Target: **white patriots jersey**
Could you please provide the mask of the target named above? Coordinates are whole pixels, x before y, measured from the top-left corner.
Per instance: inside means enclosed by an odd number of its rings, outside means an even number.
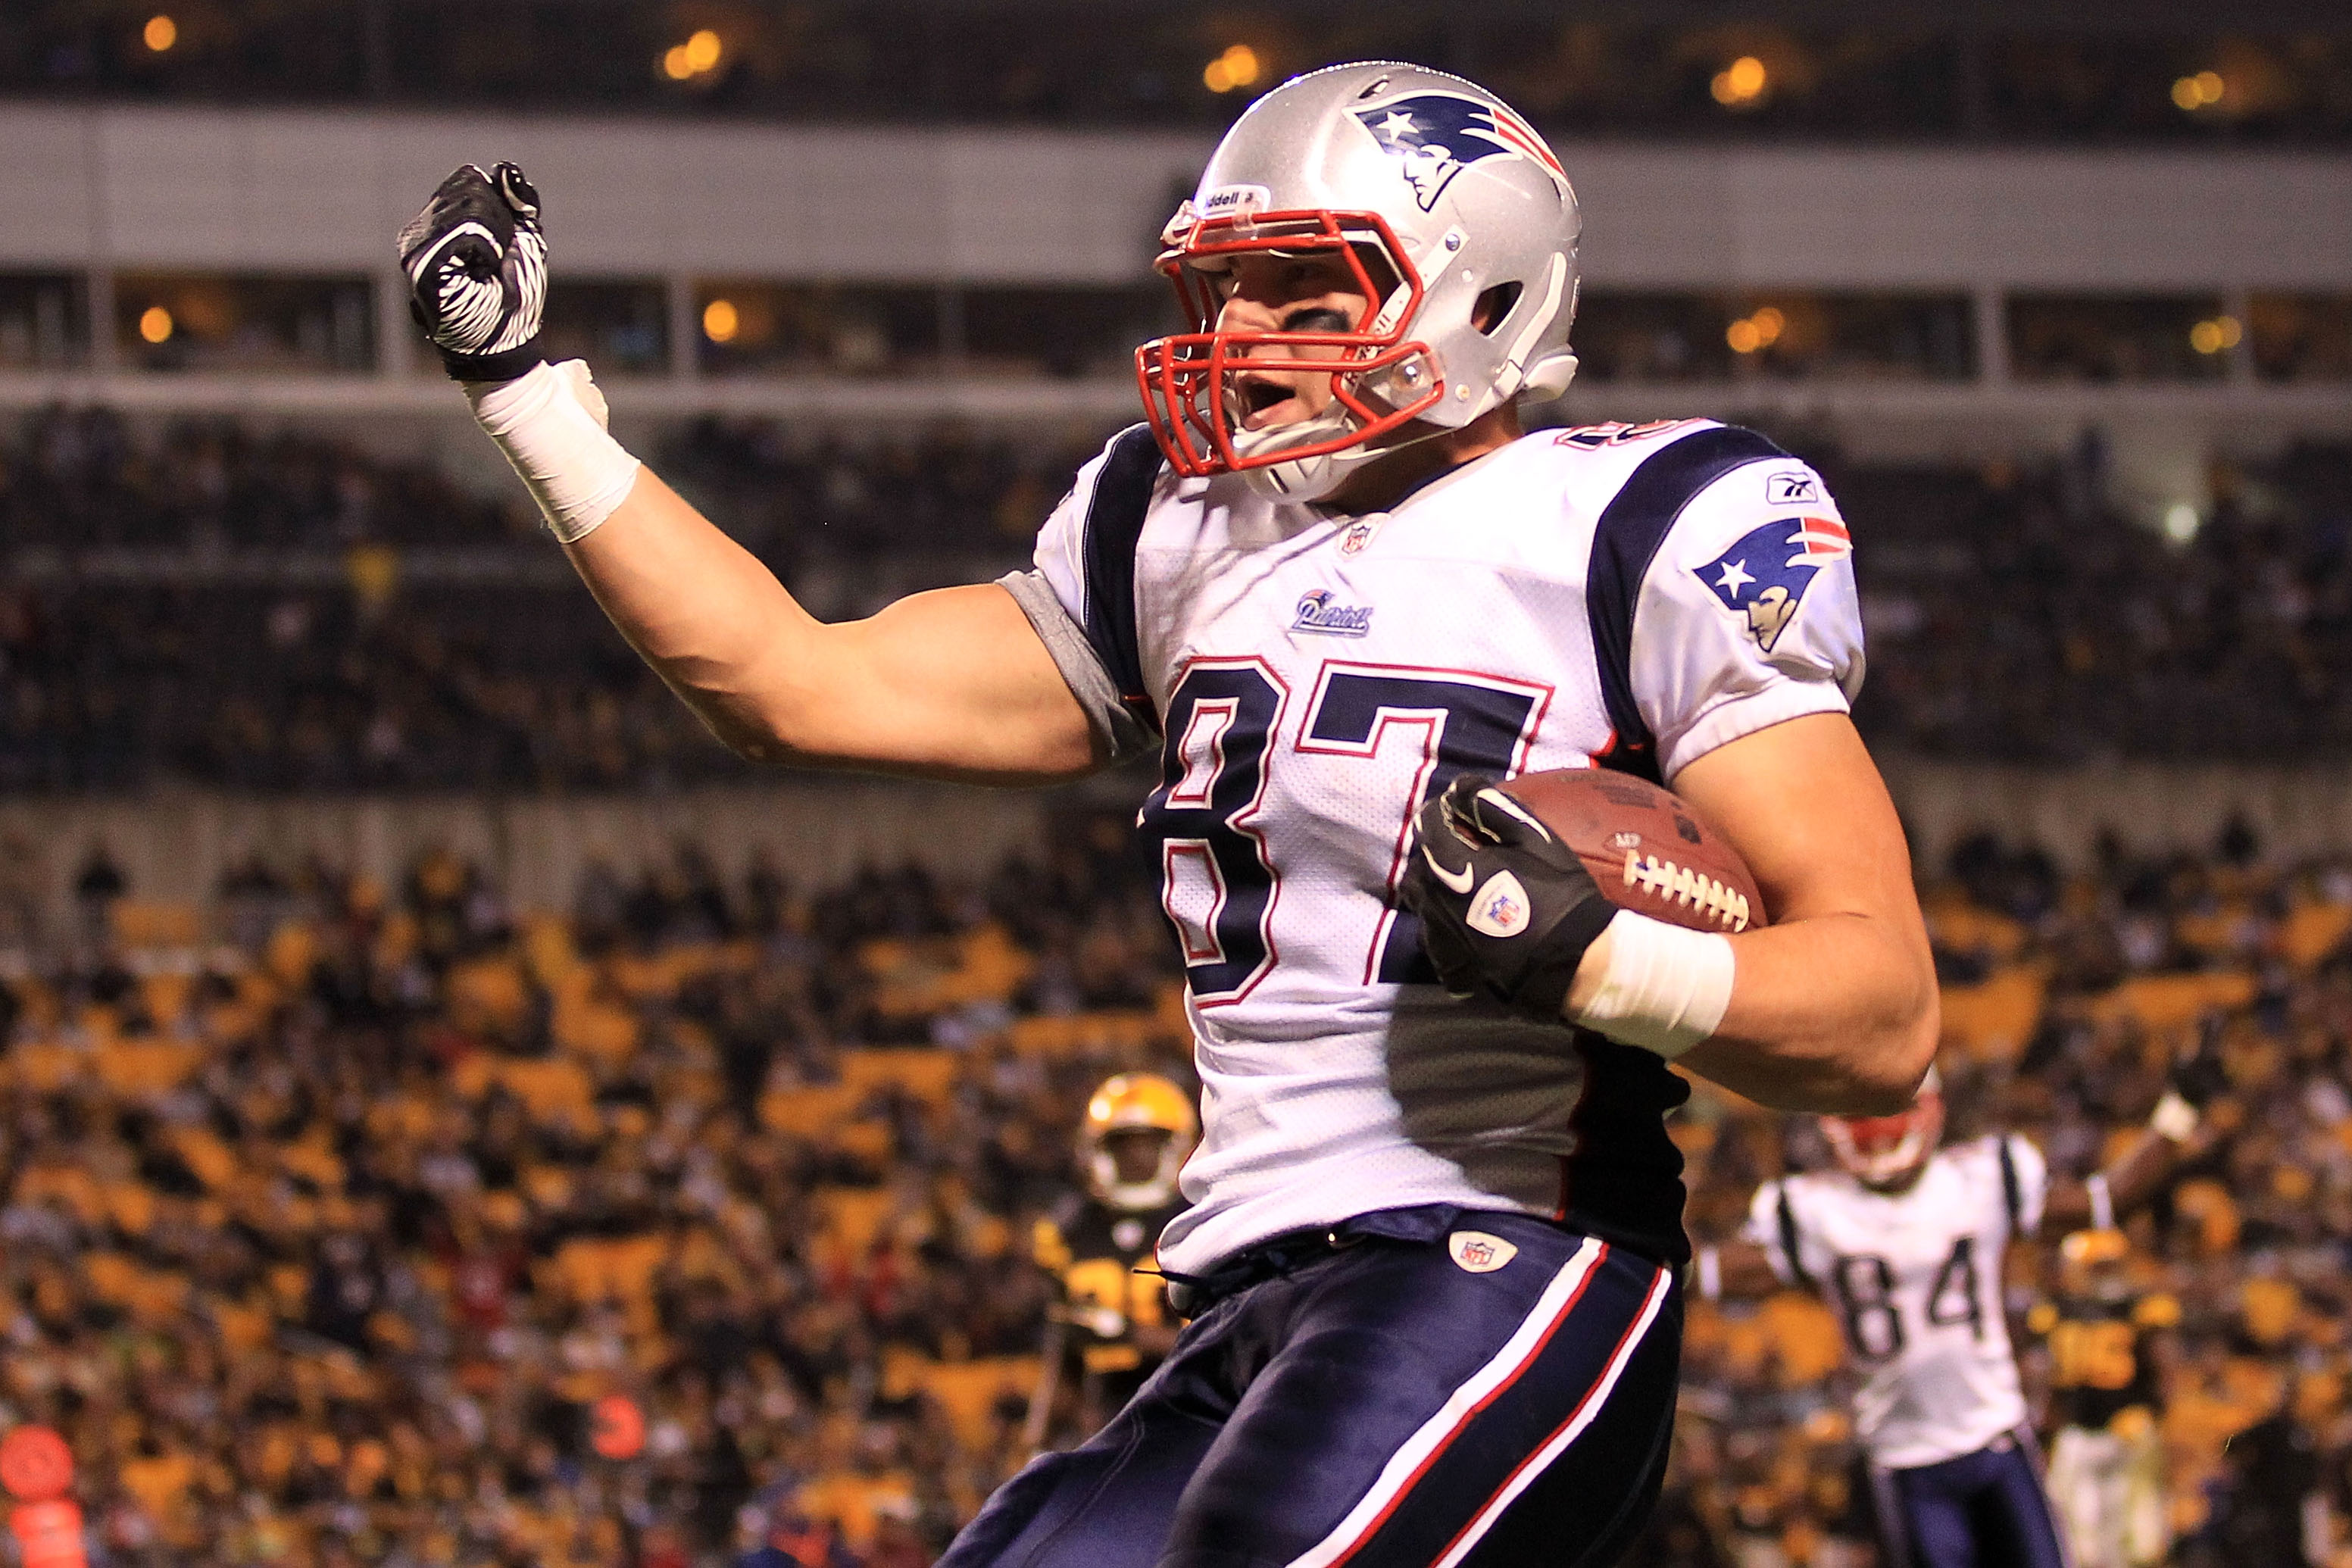
[[[2003,1313],[2001,1265],[2013,1229],[2029,1235],[2039,1224],[2047,1189],[2046,1163],[2032,1142],[2015,1136],[1985,1138],[1937,1152],[1916,1184],[1899,1194],[1876,1194],[1843,1171],[1812,1173],[1762,1184],[1754,1199],[1746,1236],[1764,1249],[1783,1282],[1818,1289],[1841,1318],[1850,1357],[1864,1379],[1855,1401],[1857,1435],[1874,1463],[1893,1469],[1926,1466],[1974,1452],[2026,1423],[2027,1412]]]
[[[1190,1273],[1265,1238],[1381,1209],[1435,1204],[1553,1215],[1657,1258],[1682,1255],[1680,1163],[1661,1119],[1687,1091],[1654,1055],[1446,998],[1421,952],[1417,922],[1395,899],[1418,806],[1465,769],[1498,775],[1588,766],[1601,753],[1664,777],[1722,743],[1799,715],[1845,711],[1863,675],[1862,637],[1846,530],[1817,474],[1754,433],[1702,420],[1534,433],[1424,486],[1382,512],[1350,518],[1257,496],[1241,479],[1177,479],[1140,426],[1117,437],[1042,530],[1034,573],[1007,580],[1088,710],[1115,736],[1160,735],[1164,771],[1139,821],[1162,858],[1164,907],[1187,965],[1205,1133],[1181,1182],[1191,1206],[1162,1237],[1162,1264]]]

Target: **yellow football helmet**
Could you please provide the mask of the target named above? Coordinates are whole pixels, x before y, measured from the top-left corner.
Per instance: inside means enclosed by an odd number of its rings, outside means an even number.
[[[2067,1264],[2084,1268],[2097,1268],[2121,1263],[2130,1255],[2130,1240],[2121,1229],[2088,1228],[2069,1233],[2061,1241],[2061,1256]]]
[[[1173,1081],[1155,1073],[1120,1073],[1104,1082],[1092,1096],[1087,1109],[1081,1142],[1088,1187],[1097,1198],[1115,1208],[1139,1212],[1160,1208],[1176,1197],[1178,1173],[1198,1142],[1199,1121],[1191,1099]],[[1140,1167],[1145,1158],[1150,1161],[1148,1171]]]

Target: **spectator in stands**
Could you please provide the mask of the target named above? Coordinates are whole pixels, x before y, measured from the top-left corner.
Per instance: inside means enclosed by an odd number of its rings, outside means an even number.
[[[1163,943],[1126,938],[1159,917],[1117,824],[1078,820],[976,885],[903,868],[807,889],[687,855],[583,900],[583,917],[645,898],[641,919],[593,940],[587,922],[514,911],[462,857],[429,855],[387,889],[316,865],[242,869],[218,913],[240,956],[191,976],[185,952],[134,952],[111,969],[67,942],[0,986],[0,1421],[57,1424],[82,1460],[82,1500],[117,1563],[670,1563],[773,1547],[777,1502],[792,1495],[826,1545],[780,1548],[805,1568],[898,1568],[934,1550],[1012,1466],[1048,1298],[1023,1244],[1073,1178],[1069,1152],[1088,1091],[1113,1068],[1185,1072],[1181,1014],[1162,1012]],[[2187,1560],[2250,1563],[2288,1537],[2323,1563],[2352,1548],[2345,1260],[2352,1242],[2352,865],[2270,866],[2244,852],[2066,867],[1990,839],[1971,845],[1926,898],[1946,984],[1946,1076],[1956,1124],[2028,1127],[2061,1171],[2094,1169],[2110,1132],[2137,1121],[2181,1031],[2212,1035],[2254,1132],[2137,1231],[2134,1266],[2181,1308],[2161,1337],[2168,1509]],[[1850,1425],[1834,1373],[1835,1326],[1817,1303],[1782,1299],[1692,1314],[1676,1480],[1650,1562],[1846,1560]],[[1677,1126],[1690,1165],[1692,1228],[1721,1240],[1756,1182],[1822,1157],[1806,1133],[1707,1090]],[[588,1446],[588,1405],[625,1391],[644,1413],[643,1451],[612,1460]]]

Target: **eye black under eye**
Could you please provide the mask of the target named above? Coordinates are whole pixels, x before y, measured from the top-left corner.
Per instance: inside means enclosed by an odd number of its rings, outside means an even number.
[[[1344,313],[1328,307],[1315,306],[1303,309],[1286,316],[1282,322],[1282,330],[1288,332],[1347,331],[1350,324]]]

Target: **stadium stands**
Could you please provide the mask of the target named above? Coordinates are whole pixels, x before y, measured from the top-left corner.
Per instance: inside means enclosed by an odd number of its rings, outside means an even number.
[[[472,867],[442,855],[383,888],[316,866],[248,868],[205,910],[160,911],[102,875],[88,889],[104,946],[25,952],[0,994],[0,1331],[9,1338],[0,1405],[68,1433],[111,1562],[540,1563],[682,1562],[786,1535],[866,1568],[917,1565],[1013,1465],[1046,1298],[1014,1242],[1064,1189],[1084,1093],[1115,1065],[1184,1071],[1170,952],[1145,876],[1109,820],[1055,835],[1054,854],[957,886],[910,867],[808,889],[767,873],[730,884],[692,851],[634,886],[592,877],[570,911],[511,911]],[[2063,1169],[2084,1169],[2154,1100],[2170,1051],[2204,1030],[2221,1039],[2245,1127],[2228,1156],[2134,1227],[2140,1283],[2178,1301],[2164,1425],[2184,1562],[2205,1562],[2272,1501],[2225,1457],[2222,1440],[2269,1420],[2322,1460],[2318,1523],[2350,1545],[2343,1249],[2352,1233],[2352,1119],[2342,1043],[2352,1008],[2352,866],[2265,867],[2250,846],[2064,878],[2032,851],[1975,841],[1927,898],[1950,1016],[1945,1068],[1960,1123],[2028,1131]],[[1653,1547],[1680,1531],[1715,1544],[1647,1561],[1832,1563],[1854,1523],[1833,1321],[1795,1296],[1693,1313],[1676,1482]],[[1691,1161],[1694,1233],[1724,1236],[1757,1180],[1818,1155],[1809,1130],[1704,1089],[1676,1133]],[[618,1392],[644,1416],[641,1457],[600,1458],[589,1410]],[[2044,1278],[2032,1252],[2011,1290],[2021,1314]]]
[[[483,788],[608,789],[750,778],[635,661],[510,500],[484,500],[423,462],[385,460],[324,437],[192,424],[139,439],[110,414],[50,412],[25,422],[0,460],[0,792],[121,789],[168,780],[268,790]],[[1858,718],[1880,747],[1924,755],[2062,763],[2109,757],[2311,759],[2352,752],[2352,448],[2307,443],[2216,474],[2217,504],[2179,538],[2129,521],[2108,499],[2096,441],[2063,460],[1931,467],[1851,463],[1795,439],[1825,468],[1853,530],[1874,659]],[[861,446],[799,434],[765,421],[698,421],[676,431],[656,463],[764,559],[821,615],[854,616],[910,588],[989,577],[1025,563],[1028,539],[1087,449],[1074,441],[1030,445],[941,428]]]

